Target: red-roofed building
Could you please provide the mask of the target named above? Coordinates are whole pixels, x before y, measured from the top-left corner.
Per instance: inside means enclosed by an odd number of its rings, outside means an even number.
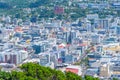
[[[57,14],[63,14],[64,12],[64,8],[59,6],[55,6],[54,9],[54,13]]]
[[[17,27],[13,30],[16,32],[22,32],[23,31],[21,27]]]
[[[80,66],[70,65],[68,66],[67,66],[65,70],[66,72],[70,72],[80,75],[82,75],[82,71]]]
[[[62,64],[62,59],[60,57],[58,60],[59,65],[61,62]]]
[[[67,44],[66,47],[70,47],[71,45],[72,44]]]
[[[79,70],[78,69],[66,68],[66,72],[71,72],[77,74],[78,74]]]
[[[80,46],[87,46],[87,44],[82,43],[80,44],[78,45]]]
[[[62,43],[63,44],[58,45],[58,48],[65,48],[66,46],[66,45]]]

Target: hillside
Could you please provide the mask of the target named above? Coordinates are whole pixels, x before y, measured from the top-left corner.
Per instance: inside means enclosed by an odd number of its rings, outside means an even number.
[[[14,7],[15,6],[19,8],[22,7],[28,7],[29,4],[35,2],[37,0],[0,0],[0,2],[6,3]]]
[[[82,5],[83,3],[86,4],[90,2],[85,3],[87,2],[79,2],[71,1],[71,5],[69,2],[71,0],[0,0],[0,15],[10,15],[14,18],[15,17],[16,19],[16,13],[17,14],[22,16],[17,17],[18,18],[26,19],[27,17],[27,21],[29,18],[29,20],[33,17],[35,17],[40,20],[40,19],[44,18],[45,19],[52,18],[69,20],[74,20],[72,21],[79,19],[77,18],[82,18],[87,16],[87,14],[98,14],[100,18],[104,18],[108,16],[109,15],[116,16],[120,16],[120,11],[115,11],[114,8],[107,8],[103,9],[105,8],[100,9],[94,8],[90,8],[89,6],[85,7],[81,7],[80,4]],[[58,10],[60,6],[61,7],[63,8],[63,13],[59,14],[55,14],[54,12],[55,8],[55,6],[58,6]],[[27,11],[23,11],[26,9],[30,9],[30,11],[28,14]],[[110,3],[109,6],[111,5]]]
[[[26,63],[28,64],[24,64],[19,68],[21,68],[21,72],[15,71],[9,72],[11,73],[7,72],[1,72],[0,70],[0,80],[99,80],[98,78],[94,78],[90,76],[85,76],[85,78],[82,78],[82,77],[70,72],[66,72],[64,73],[60,71],[51,69],[52,68],[40,66],[39,64],[33,63]]]

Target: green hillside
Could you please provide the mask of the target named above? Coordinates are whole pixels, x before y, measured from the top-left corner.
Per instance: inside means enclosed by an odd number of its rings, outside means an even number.
[[[19,71],[5,72],[1,72],[0,70],[0,80],[99,80],[98,78],[94,78],[90,76],[85,76],[85,78],[82,78],[82,77],[70,72],[66,72],[64,73],[60,71],[51,69],[52,68],[40,66],[39,64],[31,63],[26,63],[28,64],[24,64],[20,67],[21,69],[21,71],[17,72]]]
[[[0,0],[0,15],[12,15],[13,19],[16,15],[16,14],[21,15],[19,18],[26,19],[26,18],[30,20],[32,18],[30,17],[35,17],[40,20],[40,19],[44,18],[45,19],[52,18],[61,19],[70,20],[74,20],[72,21],[79,19],[77,18],[81,18],[86,17],[87,14],[98,14],[100,18],[104,18],[108,16],[109,15],[116,16],[120,16],[120,11],[116,11],[112,8],[104,9],[100,10],[102,9],[97,9],[86,7],[88,8],[83,8],[79,7],[79,3],[74,1],[69,7],[69,1],[71,0]],[[64,13],[62,14],[54,14],[54,6],[59,6],[64,8]],[[32,10],[28,13],[26,13],[28,12],[23,10],[27,8],[29,8]]]
[[[19,8],[22,7],[28,7],[29,4],[36,1],[37,0],[0,0],[0,2],[8,3],[10,5],[14,7],[15,6]]]

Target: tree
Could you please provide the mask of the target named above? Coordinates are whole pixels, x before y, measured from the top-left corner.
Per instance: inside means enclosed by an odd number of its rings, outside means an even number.
[[[95,78],[91,76],[87,75],[85,75],[85,80],[101,80],[99,78]]]
[[[0,71],[0,80],[82,80],[82,77],[76,74],[70,72],[66,72],[64,73],[58,70],[55,70],[48,67],[44,67],[39,65],[40,64],[32,63],[28,63],[24,64],[20,67],[22,71],[17,72],[19,71],[5,72]],[[99,78],[95,78],[91,76],[85,76],[85,80],[99,80]]]
[[[65,74],[64,74],[60,71],[56,71],[53,73],[53,76],[52,80],[66,80]]]
[[[66,76],[66,80],[82,80],[82,77],[77,75],[78,74],[70,73],[72,72],[67,72],[65,74]]]
[[[11,6],[7,3],[0,2],[0,8],[3,9],[9,9],[13,6]]]
[[[117,78],[113,78],[112,80],[119,80]]]
[[[52,0],[38,0],[35,2],[30,4],[29,7],[31,8],[35,8],[40,6],[49,4],[51,1]]]

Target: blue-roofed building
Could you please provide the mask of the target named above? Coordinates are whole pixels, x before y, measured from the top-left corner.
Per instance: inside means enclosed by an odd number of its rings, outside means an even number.
[[[73,63],[73,56],[71,55],[66,55],[65,58],[65,63]]]
[[[86,71],[85,75],[89,75],[92,76],[100,74],[99,73],[99,68],[91,67],[92,68],[88,68]]]
[[[97,53],[89,53],[88,56],[89,58],[93,58],[99,60],[101,57],[101,55]]]
[[[98,35],[99,34],[105,35],[106,33],[106,31],[98,31]]]
[[[38,54],[45,51],[45,46],[43,45],[33,45],[32,47],[35,52],[35,54]]]
[[[114,43],[118,40],[116,38],[113,37],[106,39],[102,42],[106,44],[110,43]]]
[[[116,10],[120,10],[120,2],[114,2],[116,3],[112,3],[111,7],[115,9]]]

